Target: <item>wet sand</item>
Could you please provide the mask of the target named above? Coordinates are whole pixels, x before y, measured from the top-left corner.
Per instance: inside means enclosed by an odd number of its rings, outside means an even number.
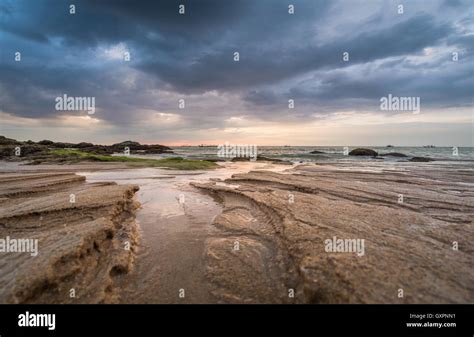
[[[139,225],[140,239],[137,251],[137,258],[131,273],[121,275],[117,282],[121,290],[120,303],[215,303],[216,299],[211,294],[207,278],[204,252],[206,240],[214,235],[215,229],[212,223],[215,217],[222,212],[222,205],[211,196],[191,186],[190,182],[207,181],[211,179],[229,179],[233,173],[246,172],[252,169],[269,169],[281,171],[289,166],[279,166],[263,163],[224,163],[225,168],[209,171],[188,172],[157,169],[143,169],[87,173],[79,172],[86,177],[88,182],[105,181],[114,181],[120,184],[135,184],[141,187],[135,196],[142,205],[136,216]]]
[[[24,255],[9,255],[0,266],[2,271],[0,301],[4,303],[155,303],[470,303],[474,301],[474,251],[470,243],[474,235],[474,185],[473,170],[468,163],[383,163],[375,161],[354,163],[330,163],[293,166],[250,162],[221,163],[222,168],[208,171],[178,171],[154,168],[128,169],[120,165],[87,164],[65,165],[17,166],[10,164],[0,166],[0,179],[3,188],[0,197],[0,220],[3,235],[26,235],[40,238],[40,254],[35,260]],[[324,241],[333,237],[365,240],[365,252],[360,257],[353,252],[327,252]],[[74,205],[67,201],[71,191],[81,196]],[[66,295],[72,286],[80,290],[74,299]],[[132,243],[130,251],[122,249],[125,242]],[[458,249],[453,249],[453,241],[458,243]]]

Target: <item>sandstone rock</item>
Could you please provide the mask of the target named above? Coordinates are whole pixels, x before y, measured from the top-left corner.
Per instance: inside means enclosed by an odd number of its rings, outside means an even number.
[[[109,303],[116,302],[118,297],[114,283],[114,279],[131,268],[135,253],[135,244],[138,238],[137,230],[134,220],[134,213],[139,204],[133,200],[134,193],[138,190],[138,186],[109,183],[85,184],[83,176],[67,173],[27,173],[23,174],[0,174],[0,238],[10,237],[15,239],[26,238],[38,241],[38,256],[32,256],[28,253],[2,252],[0,262],[0,303]],[[76,298],[69,297],[72,287],[76,293]],[[127,241],[130,245],[130,250],[124,249]],[[72,203],[71,194],[75,196]]]
[[[474,176],[465,166],[419,168],[401,163],[403,170],[395,170],[382,166],[384,171],[344,169],[327,164],[303,165],[283,173],[260,171],[234,175],[223,183],[194,183],[193,185],[217,196],[224,203],[224,212],[213,221],[218,232],[208,240],[206,255],[209,282],[215,286],[214,294],[219,302],[232,303],[474,303],[474,250],[471,244],[474,233]],[[326,241],[335,238],[348,240],[359,239],[365,241],[365,254],[360,256],[352,252],[326,251]],[[398,298],[398,289],[404,289],[404,298]],[[239,250],[233,251],[233,245],[239,242]],[[400,193],[404,196],[403,203],[398,202]],[[455,240],[461,248],[453,250]],[[294,291],[294,298],[287,296],[290,290]]]

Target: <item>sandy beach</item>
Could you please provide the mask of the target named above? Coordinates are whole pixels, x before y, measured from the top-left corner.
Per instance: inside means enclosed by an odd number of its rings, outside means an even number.
[[[38,255],[10,254],[1,260],[0,302],[5,303],[468,303],[474,301],[473,250],[468,239],[474,235],[474,179],[469,164],[417,163],[384,163],[375,161],[359,162],[355,168],[353,163],[285,165],[265,162],[224,162],[215,170],[186,171],[155,168],[128,169],[120,163],[21,166],[17,163],[1,164],[0,236],[38,238]],[[327,251],[327,240],[364,240],[364,251]]]

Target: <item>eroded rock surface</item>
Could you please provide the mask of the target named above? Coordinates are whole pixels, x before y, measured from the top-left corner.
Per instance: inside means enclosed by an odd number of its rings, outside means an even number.
[[[375,167],[350,168],[343,165],[303,165],[283,173],[264,171],[254,171],[247,174],[237,174],[224,182],[198,183],[192,184],[209,192],[221,199],[225,207],[223,213],[215,219],[214,224],[220,230],[218,235],[208,239],[205,253],[208,280],[213,284],[213,294],[219,302],[234,303],[474,303],[474,250],[472,246],[474,235],[474,176],[469,165],[439,166],[428,164],[414,166],[407,163],[398,163],[391,169],[373,162]],[[364,239],[364,254],[360,256],[353,252],[327,252],[325,239]],[[457,241],[458,250],[452,249]]]
[[[117,293],[114,284],[114,278],[130,269],[133,262],[137,231],[134,219],[135,211],[140,205],[132,198],[139,187],[132,185],[117,185],[113,183],[101,183],[87,184],[84,177],[69,173],[0,174],[0,239],[27,239],[38,240],[38,256],[33,256],[26,252],[0,252],[0,303],[112,303],[117,301]]]

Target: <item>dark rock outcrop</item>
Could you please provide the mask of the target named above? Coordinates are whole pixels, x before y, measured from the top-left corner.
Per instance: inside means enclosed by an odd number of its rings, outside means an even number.
[[[13,161],[17,160],[21,160],[27,157],[34,155],[37,155],[48,152],[47,147],[41,145],[24,143],[25,144],[9,145],[0,145],[0,159]],[[16,150],[19,149],[19,152]]]
[[[379,154],[377,152],[371,149],[361,148],[357,148],[349,152],[349,155],[354,156],[370,156],[375,157]]]
[[[408,156],[402,153],[395,152],[391,152],[389,153],[380,154],[380,156],[384,156],[399,157],[406,157]]]
[[[427,157],[413,157],[408,161],[415,162],[429,162],[434,161],[434,159]]]
[[[39,141],[38,144],[41,145],[50,146],[54,145],[54,142],[50,140],[41,140],[43,141]]]
[[[2,136],[0,136],[0,145],[13,145],[22,144],[14,139],[9,138]]]
[[[36,155],[47,155],[48,151],[54,149],[74,149],[95,154],[104,155],[110,155],[116,153],[123,153],[127,147],[131,154],[150,154],[173,153],[173,151],[167,146],[156,144],[147,145],[132,141],[127,141],[110,145],[97,145],[87,142],[74,143],[58,142],[54,142],[50,140],[43,140],[36,143],[30,140],[26,142],[22,142],[0,136],[0,159],[13,160],[21,160],[26,158],[31,159]],[[20,147],[20,155],[15,154],[16,147]]]

